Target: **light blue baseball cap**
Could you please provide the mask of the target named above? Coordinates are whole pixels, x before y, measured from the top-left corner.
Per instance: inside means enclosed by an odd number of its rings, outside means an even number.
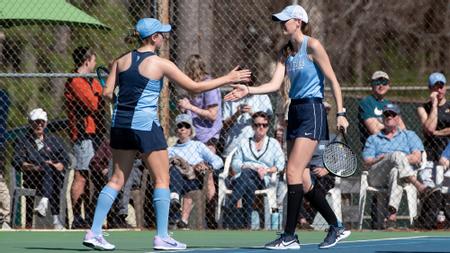
[[[436,83],[441,82],[444,84],[446,84],[446,79],[444,75],[442,73],[438,72],[434,72],[429,76],[428,81],[429,88],[432,88]]]
[[[172,28],[170,24],[162,24],[159,20],[152,18],[141,18],[137,23],[135,27],[136,31],[138,32],[141,39],[144,39],[152,35],[157,32],[164,33],[170,32]]]
[[[298,5],[290,5],[286,7],[280,12],[272,15],[272,20],[277,21],[286,21],[292,19],[300,19],[302,22],[307,23],[309,22],[308,16],[305,10],[302,6]]]
[[[397,114],[400,114],[400,110],[399,106],[395,104],[389,103],[390,104],[386,104],[383,108],[383,113],[389,111],[393,112]]]

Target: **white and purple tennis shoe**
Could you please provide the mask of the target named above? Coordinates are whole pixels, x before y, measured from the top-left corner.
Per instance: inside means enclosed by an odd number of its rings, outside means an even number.
[[[170,237],[163,238],[159,236],[155,236],[154,239],[153,245],[153,249],[158,250],[183,250],[187,248],[186,244],[181,243]]]

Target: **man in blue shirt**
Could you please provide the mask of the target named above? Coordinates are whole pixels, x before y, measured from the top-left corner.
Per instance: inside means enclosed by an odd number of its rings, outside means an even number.
[[[400,129],[400,110],[397,105],[389,103],[383,107],[383,123],[384,127],[379,133],[371,135],[367,140],[363,152],[364,164],[368,167],[370,172],[368,178],[370,185],[376,187],[384,187],[389,189],[389,202],[388,211],[389,209],[388,223],[392,223],[396,221],[396,215],[401,199],[403,187],[405,183],[410,183],[414,185],[419,192],[424,192],[427,190],[426,186],[417,180],[413,167],[421,162],[421,154],[424,150],[422,142],[415,132],[408,130]]]

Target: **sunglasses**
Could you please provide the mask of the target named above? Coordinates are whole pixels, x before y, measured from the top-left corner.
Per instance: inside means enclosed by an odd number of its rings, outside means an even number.
[[[46,121],[42,120],[35,120],[33,121],[32,122],[32,123],[34,126],[45,125]]]
[[[252,125],[256,128],[262,127],[265,128],[266,128],[270,125],[267,123],[255,123]]]
[[[178,124],[177,125],[178,130],[179,129],[183,128],[190,129],[191,127],[191,125],[187,123],[183,122]]]
[[[389,85],[389,80],[384,78],[377,78],[379,79],[372,80],[371,83],[372,86],[377,86],[381,85],[385,86]]]
[[[390,111],[386,111],[388,112],[384,112],[383,115],[383,116],[387,118],[388,117],[396,117],[398,114],[394,112]]]

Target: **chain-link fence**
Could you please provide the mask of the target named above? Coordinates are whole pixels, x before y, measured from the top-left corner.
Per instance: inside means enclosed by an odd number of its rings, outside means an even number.
[[[204,60],[208,76],[217,77],[240,65],[251,69],[257,84],[270,80],[277,52],[286,41],[278,24],[271,21],[270,15],[294,1],[245,0],[178,1],[150,0],[80,0],[66,1],[60,0],[22,1],[0,1],[0,97],[1,113],[0,117],[2,186],[8,185],[9,195],[1,188],[3,219],[15,228],[86,228],[91,223],[98,194],[112,173],[108,140],[111,114],[109,105],[98,95],[101,89],[93,75],[74,62],[73,53],[82,46],[90,48],[95,52],[97,65],[107,65],[114,59],[133,48],[125,39],[132,31],[133,26],[140,17],[156,17],[173,25],[173,32],[158,54],[173,61],[182,69],[188,71],[190,55],[197,54]],[[413,227],[433,229],[449,226],[442,219],[449,219],[448,198],[449,177],[444,176],[447,163],[439,159],[447,142],[447,105],[445,100],[438,111],[439,121],[434,130],[423,127],[416,109],[430,99],[426,82],[429,72],[449,70],[449,1],[357,1],[341,2],[321,1],[298,1],[309,13],[313,34],[326,48],[339,81],[345,87],[343,92],[350,124],[349,132],[352,147],[359,156],[359,170],[353,177],[342,179],[327,176],[318,180],[317,187],[324,191],[337,216],[347,225],[353,228]],[[236,176],[237,155],[230,155],[234,147],[243,148],[238,139],[253,136],[251,113],[239,113],[247,104],[252,112],[265,111],[270,115],[268,134],[284,147],[285,92],[255,97],[234,103],[223,103],[222,98],[227,90],[194,96],[166,80],[160,99],[160,118],[171,152],[171,203],[170,224],[176,228],[214,229],[219,228],[282,229],[285,206],[286,182],[281,163],[274,158],[272,164],[281,171],[260,178],[256,170]],[[386,97],[400,105],[402,120],[407,129],[414,131],[424,144],[428,158],[416,163],[414,167],[418,182],[403,178],[396,183],[396,193],[392,189],[394,176],[386,175],[383,185],[373,185],[374,170],[368,172],[362,157],[365,141],[363,121],[359,118],[359,101],[372,92],[368,81],[373,71],[382,69],[390,74],[391,88]],[[130,178],[114,204],[105,224],[108,228],[154,228],[155,222],[152,200],[153,179],[137,155]],[[187,153],[177,141],[182,138],[183,123],[178,129],[176,118],[182,111],[194,115],[195,137],[206,145]],[[299,224],[301,228],[325,228],[326,223],[306,202]],[[335,120],[333,107],[329,115],[329,125],[332,133]],[[193,157],[200,157],[207,166],[199,165]],[[193,106],[207,111],[206,116],[198,117],[201,113]],[[207,147],[212,150],[204,157],[201,150]],[[332,104],[331,94],[327,91],[327,100]],[[37,137],[46,127],[43,139]],[[46,113],[39,111],[29,112],[41,107]],[[89,160],[89,165],[79,162]]]

